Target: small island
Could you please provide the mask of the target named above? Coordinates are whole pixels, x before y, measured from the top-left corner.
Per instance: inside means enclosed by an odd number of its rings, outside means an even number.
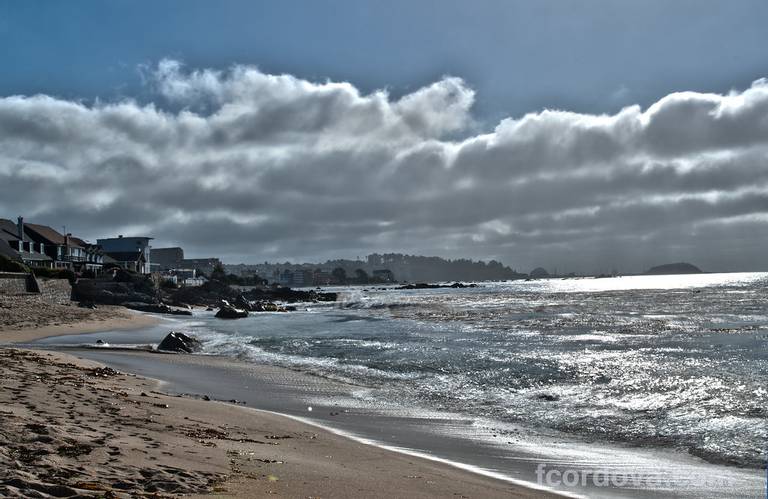
[[[679,263],[662,264],[664,265],[654,266],[644,273],[647,275],[664,275],[687,274],[699,274],[704,272],[694,265],[684,262],[677,262]]]

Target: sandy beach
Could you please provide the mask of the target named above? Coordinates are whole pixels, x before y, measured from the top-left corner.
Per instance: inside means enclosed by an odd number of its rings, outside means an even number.
[[[0,495],[45,497],[96,496],[106,497],[201,495],[243,497],[544,497],[547,493],[427,460],[367,445],[284,416],[226,403],[163,394],[158,381],[123,373],[64,353],[11,348],[0,349],[0,412]],[[115,310],[87,316],[86,322],[76,323],[71,314],[56,324],[40,324],[40,328],[13,328],[6,325],[0,333],[0,342],[27,342],[40,337],[147,326],[157,322],[156,318],[126,311],[113,318]]]
[[[23,343],[46,337],[111,330],[120,330],[137,329],[159,323],[159,318],[117,306],[101,305],[94,309],[78,307],[75,302],[53,303],[36,294],[0,294],[0,343]]]

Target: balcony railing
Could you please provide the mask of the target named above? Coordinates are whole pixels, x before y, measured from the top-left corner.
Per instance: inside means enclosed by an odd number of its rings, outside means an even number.
[[[61,255],[60,255],[57,259],[61,261],[78,262],[84,262],[87,258],[84,256]]]

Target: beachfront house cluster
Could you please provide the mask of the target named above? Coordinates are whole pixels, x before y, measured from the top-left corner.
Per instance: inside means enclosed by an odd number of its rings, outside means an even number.
[[[18,217],[16,222],[0,218],[0,255],[12,260],[20,262],[33,269],[52,269],[69,270],[77,274],[97,276],[111,268],[121,268],[142,274],[159,273],[161,277],[178,284],[195,286],[205,282],[200,274],[209,274],[220,262],[217,258],[197,259],[185,259],[182,248],[151,248],[152,237],[131,237],[123,236],[99,238],[93,243],[66,232],[62,233],[49,226],[25,222],[24,217]],[[153,255],[157,255],[157,262],[153,261]],[[173,259],[167,256],[174,255]]]
[[[70,270],[77,273],[88,272],[98,276],[106,266],[119,267],[141,273],[150,273],[151,269],[150,262],[149,243],[152,238],[146,237],[118,237],[98,239],[94,244],[69,233],[62,233],[49,226],[25,222],[24,217],[19,217],[15,223],[6,219],[0,219],[0,254],[23,263],[33,269],[41,268]]]

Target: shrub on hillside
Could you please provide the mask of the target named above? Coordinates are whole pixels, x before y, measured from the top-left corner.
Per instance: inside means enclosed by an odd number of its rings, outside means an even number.
[[[74,272],[68,269],[57,269],[39,268],[35,268],[34,271],[35,276],[40,277],[54,279],[67,279],[72,284],[74,284],[76,279]]]
[[[160,287],[164,289],[178,289],[179,286],[174,282],[170,280],[162,280],[160,283]]]
[[[22,263],[11,259],[3,255],[0,255],[0,271],[5,272],[29,272],[29,269]]]

